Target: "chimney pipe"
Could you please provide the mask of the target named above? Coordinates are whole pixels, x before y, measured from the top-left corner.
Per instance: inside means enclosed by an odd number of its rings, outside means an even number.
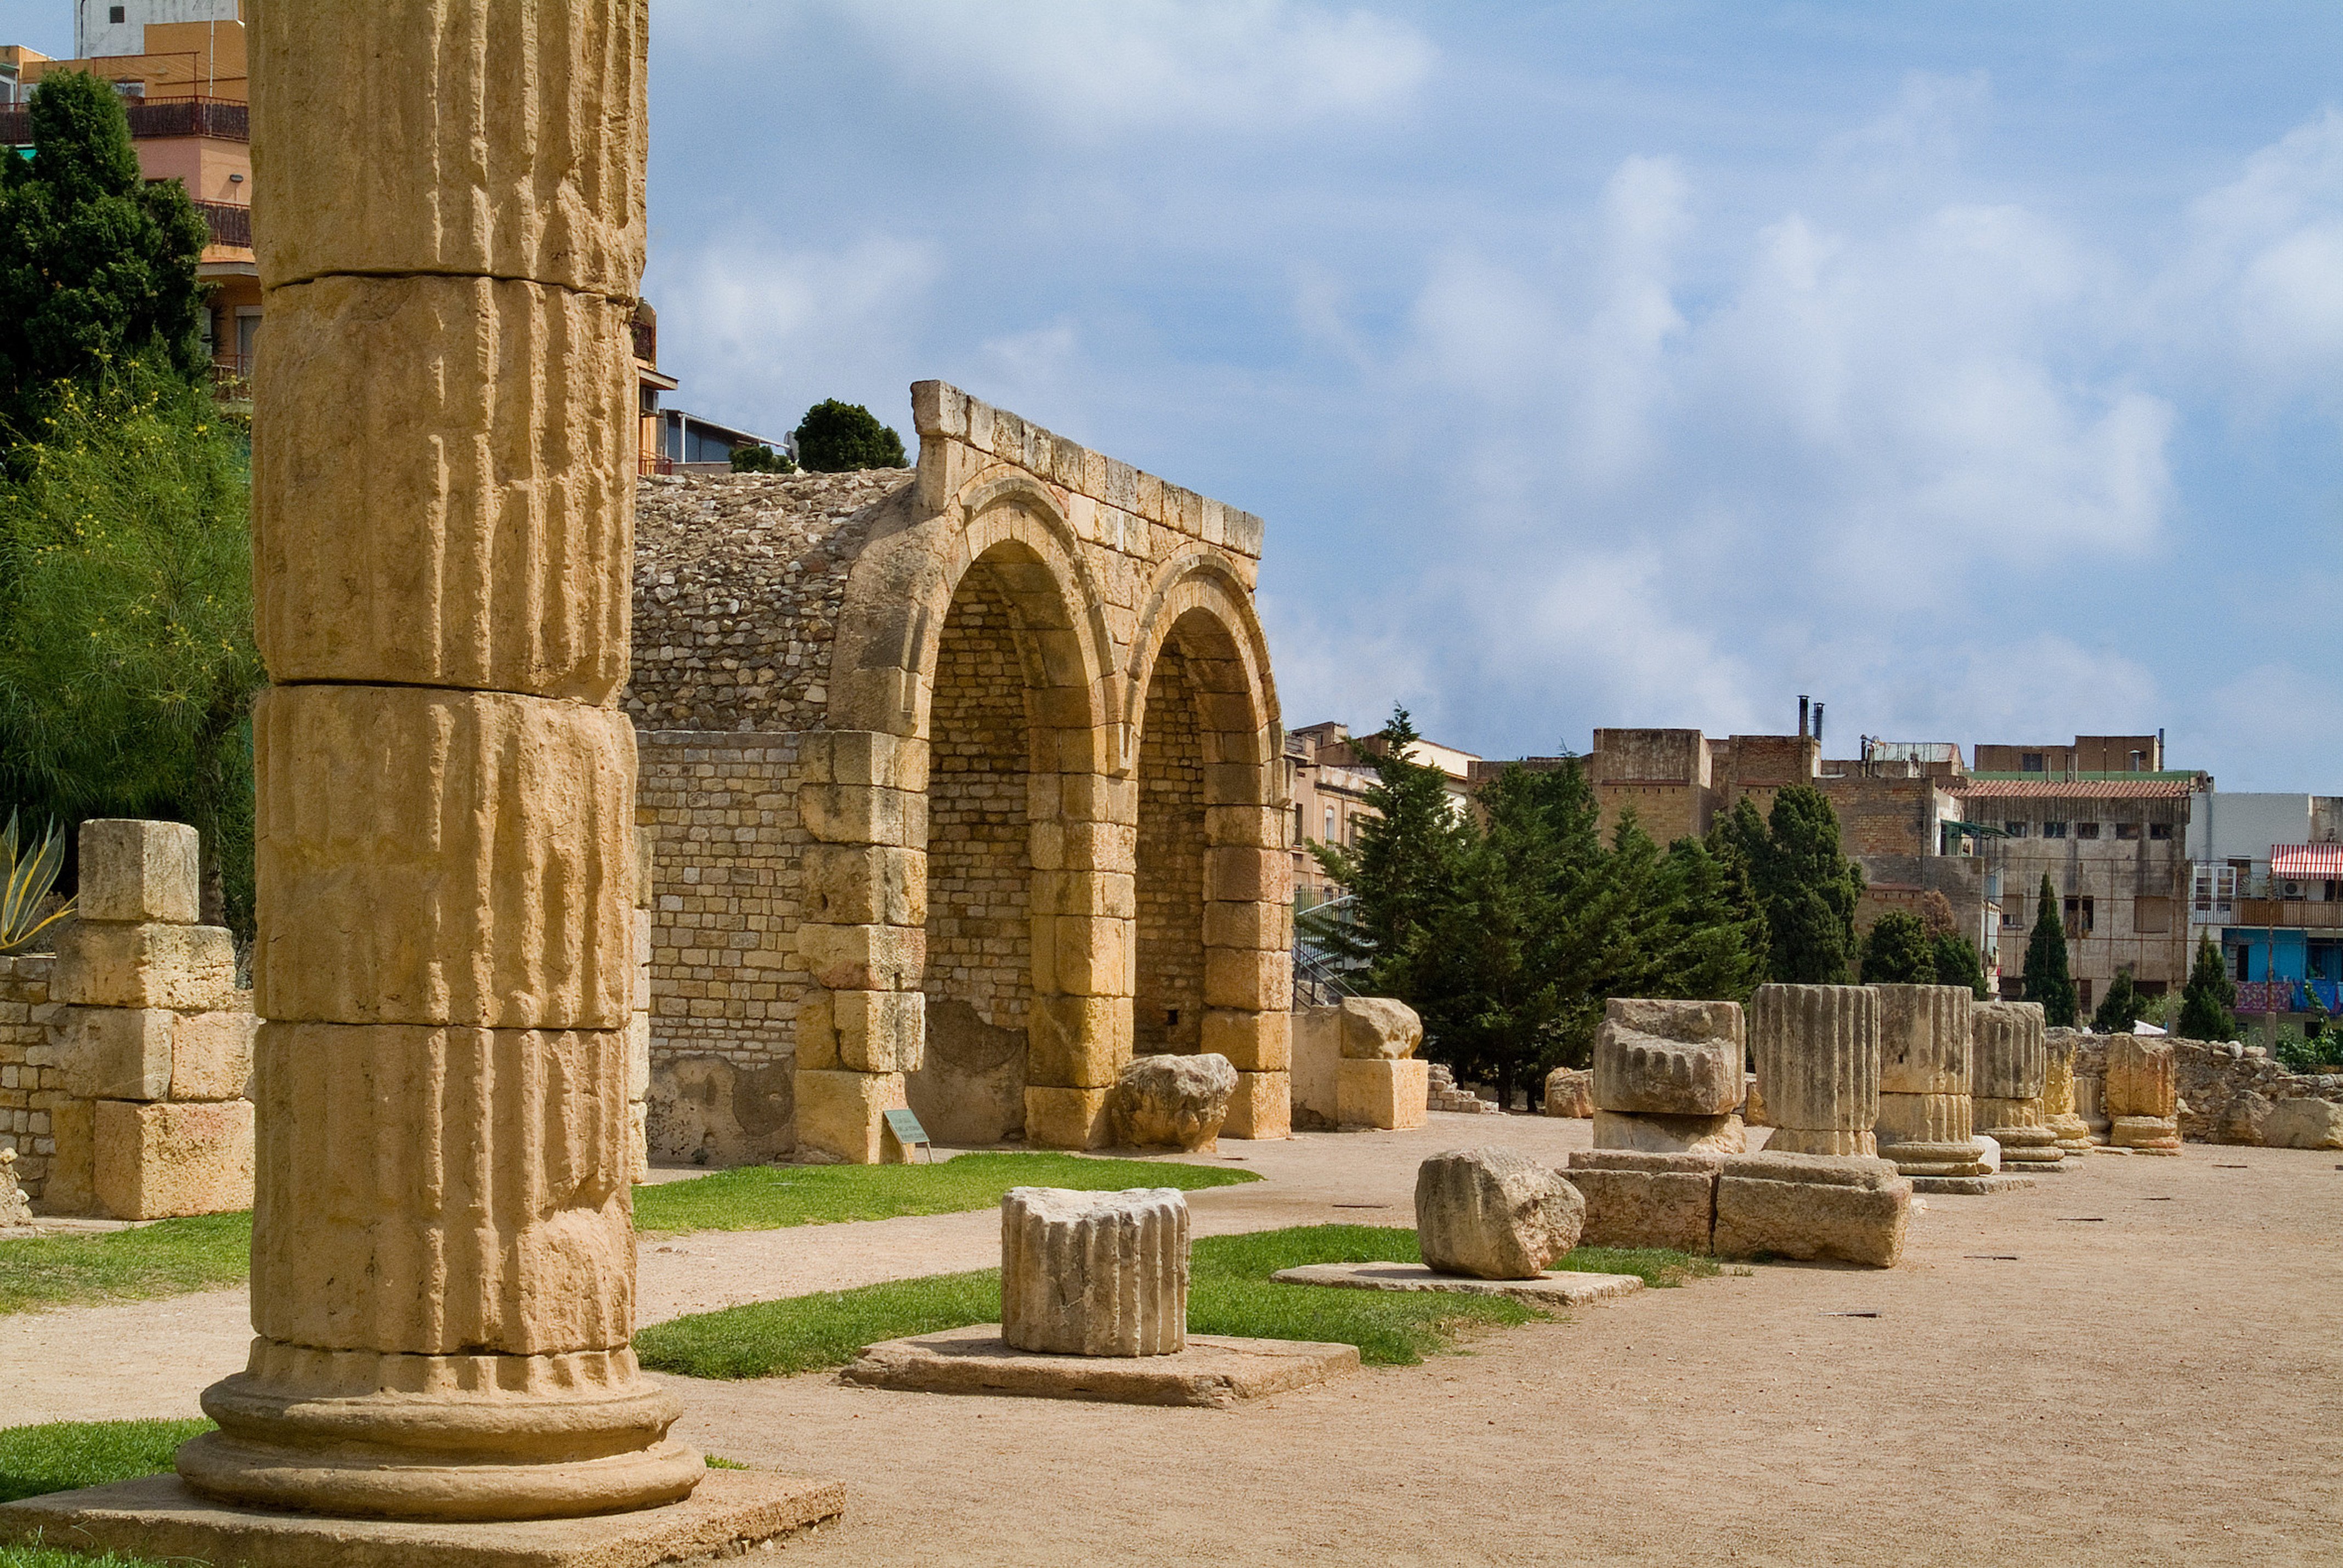
[[[1823,734],[1824,711],[1825,704],[1817,700],[1813,707],[1813,718],[1812,737],[1819,748]]]
[[[1809,732],[1809,697],[1802,694],[1798,699],[1799,717],[1798,721],[1798,735],[1801,739],[1806,738]]]

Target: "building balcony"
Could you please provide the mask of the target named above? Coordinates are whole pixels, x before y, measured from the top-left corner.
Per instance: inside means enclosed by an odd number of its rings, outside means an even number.
[[[2343,929],[2343,901],[2322,901],[2258,899],[2242,899],[2236,901],[2233,924],[2263,928],[2329,930]]]
[[[192,204],[206,224],[209,246],[248,250],[253,249],[252,210],[248,206],[194,200]]]
[[[126,101],[124,105],[134,140],[197,136],[247,144],[250,139],[248,103],[198,96]],[[31,145],[29,107],[22,104],[0,108],[0,145],[23,146]]]

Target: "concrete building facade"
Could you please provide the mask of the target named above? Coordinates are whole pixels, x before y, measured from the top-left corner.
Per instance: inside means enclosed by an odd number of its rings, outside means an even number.
[[[2208,791],[2198,797],[2187,831],[2189,941],[2192,951],[2198,935],[2210,935],[2222,950],[2227,970],[2238,983],[2240,1013],[2285,1017],[2308,1014],[2307,990],[2315,988],[2321,1005],[2332,1012],[2343,1007],[2343,798],[2292,793]]]

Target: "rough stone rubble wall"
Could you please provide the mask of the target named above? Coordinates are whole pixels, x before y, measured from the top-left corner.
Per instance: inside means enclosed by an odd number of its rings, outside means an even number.
[[[0,957],[0,1147],[16,1151],[15,1177],[28,1198],[40,1200],[56,1148],[51,1117],[55,1107],[67,1098],[64,1070],[48,1041],[48,1027],[61,1009],[50,1000],[49,985],[54,959],[46,955]]]
[[[2171,1038],[2180,1104],[2178,1121],[2185,1140],[2212,1143],[2254,1145],[2262,1143],[2262,1123],[2274,1104],[2288,1099],[2315,1099],[2343,1105],[2343,1073],[2295,1074],[2267,1054],[2250,1055],[2243,1046]],[[2055,1030],[2050,1034],[2074,1041],[2077,1075],[2104,1081],[2108,1036]]]

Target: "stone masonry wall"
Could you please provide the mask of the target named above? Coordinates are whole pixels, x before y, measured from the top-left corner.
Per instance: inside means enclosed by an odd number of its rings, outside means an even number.
[[[0,1147],[16,1151],[15,1177],[29,1199],[41,1199],[55,1149],[50,1108],[67,1098],[64,1072],[47,1039],[48,1027],[61,1009],[50,1001],[49,984],[54,958],[45,955],[0,957]]]
[[[2181,1134],[2188,1141],[2221,1144],[2260,1145],[2263,1124],[2272,1106],[2286,1099],[2310,1098],[2343,1105],[2343,1073],[2294,1074],[2257,1046],[2175,1039],[2167,1040],[2174,1047]],[[2104,1078],[2107,1036],[2074,1032],[2077,1074]],[[2053,1031],[2065,1039],[2071,1031]]]
[[[1205,836],[1204,785],[1195,694],[1177,646],[1167,648],[1155,667],[1145,709],[1139,767],[1140,801],[1136,855],[1137,953],[1133,1053],[1196,1052],[1201,1047],[1204,959],[1201,914]]]

